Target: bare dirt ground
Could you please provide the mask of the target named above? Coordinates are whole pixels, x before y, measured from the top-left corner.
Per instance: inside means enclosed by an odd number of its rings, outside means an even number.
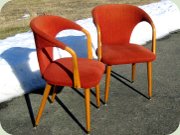
[[[59,15],[74,21],[77,20],[85,18],[91,17],[91,10],[96,6],[102,4],[114,3],[123,4],[143,5],[146,4],[159,1],[160,0],[30,0],[13,0],[9,2],[2,8],[2,10],[0,14],[0,39],[7,38],[5,37],[11,36],[17,33],[23,32],[29,30],[29,23],[32,18],[38,15],[45,14]],[[22,17],[26,15],[30,17],[24,18]]]

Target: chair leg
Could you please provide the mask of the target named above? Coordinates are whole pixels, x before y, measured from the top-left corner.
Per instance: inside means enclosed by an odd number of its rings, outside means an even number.
[[[104,98],[105,101],[105,105],[107,103],[109,94],[110,80],[111,70],[111,66],[107,66],[106,76],[106,80],[105,91],[105,100]]]
[[[86,117],[86,129],[89,134],[90,132],[90,89],[88,88],[89,89],[85,89],[85,103]]]
[[[36,127],[38,125],[43,111],[46,103],[47,98],[49,94],[51,87],[51,85],[47,84],[46,85],[45,90],[43,96],[40,107],[39,108],[38,114],[36,118],[35,125]]]
[[[53,93],[51,99],[52,104],[53,103],[55,99],[57,90],[57,86],[54,86],[53,89]]]
[[[100,105],[100,88],[99,83],[96,87],[96,100],[97,106],[99,109]]]
[[[148,93],[150,99],[152,96],[152,62],[148,62],[147,65],[147,69],[148,83]]]
[[[132,66],[132,82],[134,82],[136,73],[136,63],[133,63]]]

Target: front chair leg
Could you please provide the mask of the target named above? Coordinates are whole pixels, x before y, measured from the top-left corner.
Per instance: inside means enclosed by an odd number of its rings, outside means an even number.
[[[148,93],[150,99],[152,96],[152,62],[147,62],[147,69],[148,83]]]
[[[86,130],[89,134],[90,132],[90,89],[88,88],[89,89],[85,89],[85,103],[86,117]]]
[[[51,99],[52,104],[53,103],[55,99],[57,90],[57,86],[54,86],[53,89],[53,93]]]
[[[106,74],[106,79],[105,92],[105,100],[104,98],[105,101],[105,105],[107,103],[109,94],[110,80],[111,70],[111,66],[107,66],[107,67],[106,71],[107,69]]]
[[[132,65],[132,82],[134,82],[136,73],[136,64],[134,62]]]
[[[96,89],[96,100],[97,106],[99,109],[100,105],[100,85],[98,84],[95,89]]]
[[[45,106],[47,98],[48,98],[49,93],[51,89],[51,85],[47,84],[46,85],[45,90],[43,96],[40,107],[39,108],[38,114],[36,118],[35,125],[36,126],[38,126],[41,116]]]

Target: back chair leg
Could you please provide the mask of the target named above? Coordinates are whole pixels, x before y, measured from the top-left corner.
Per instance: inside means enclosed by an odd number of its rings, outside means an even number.
[[[42,113],[44,109],[46,102],[47,99],[50,91],[51,89],[51,85],[47,84],[46,85],[45,90],[43,96],[40,107],[39,108],[38,114],[36,118],[35,125],[36,126],[38,126],[40,119],[42,115]]]
[[[52,104],[53,103],[55,99],[57,90],[57,86],[54,86],[53,89],[53,93],[51,99]]]
[[[98,84],[95,89],[96,89],[96,100],[97,106],[99,109],[100,105],[100,85]]]
[[[106,71],[107,69],[106,74],[106,78],[105,91],[105,100],[104,98],[105,101],[105,105],[107,103],[109,94],[110,80],[111,70],[111,66],[107,66],[107,67]]]
[[[86,129],[89,134],[90,132],[90,89],[88,88],[89,89],[85,89],[85,103],[86,117]]]
[[[136,73],[136,63],[133,63],[132,66],[132,82],[134,82]]]
[[[148,62],[147,65],[147,69],[148,83],[148,93],[150,99],[152,96],[152,62]]]

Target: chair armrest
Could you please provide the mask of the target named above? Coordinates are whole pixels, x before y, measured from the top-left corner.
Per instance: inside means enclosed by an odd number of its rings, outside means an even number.
[[[80,88],[81,86],[80,80],[78,67],[77,56],[75,52],[72,50],[74,49],[72,49],[64,44],[65,43],[59,42],[60,41],[56,39],[52,37],[51,37],[44,33],[40,33],[42,34],[37,34],[47,42],[49,43],[48,46],[47,46],[43,46],[46,47],[50,46],[51,47],[57,47],[62,49],[65,50],[71,54],[73,62],[73,77],[74,87],[76,88]],[[42,35],[44,36],[41,36]]]
[[[73,72],[74,86],[76,88],[81,88],[80,76],[79,75],[78,65],[77,56],[73,49],[69,48],[71,47],[66,46],[65,49],[65,50],[71,54],[73,61]],[[91,37],[88,31],[82,28],[82,29],[81,31],[86,35],[87,39],[87,47],[88,59],[92,59],[93,56],[92,55],[91,39]]]
[[[65,50],[71,54],[73,61],[73,72],[74,86],[76,88],[81,88],[80,76],[79,75],[78,65],[77,56],[73,49],[69,48],[71,47],[66,46],[65,49]],[[91,37],[88,31],[82,28],[82,29],[81,31],[86,35],[87,39],[87,47],[88,59],[92,59],[93,56],[92,55],[91,39]]]
[[[152,51],[155,55],[156,53],[156,29],[154,24],[152,23],[151,22],[152,30]]]
[[[102,52],[101,45],[102,47],[101,40],[101,34],[99,25],[97,23],[96,28],[97,28],[98,42],[98,47],[97,51],[98,55],[98,60],[101,61],[102,56]]]
[[[66,45],[64,50],[70,53],[72,57],[73,63],[73,77],[74,87],[77,88],[81,88],[80,78],[79,74],[78,65],[77,56],[74,50],[67,46]],[[54,43],[54,47],[60,47],[63,43],[58,41],[58,40],[55,39],[51,41]]]
[[[81,88],[80,78],[79,74],[78,65],[77,56],[74,50],[69,47],[65,45],[65,49],[64,50],[70,53],[72,57],[73,63],[73,77],[74,87],[77,88]],[[58,40],[55,39],[51,41],[54,43],[54,47],[60,47],[63,43],[58,41]]]
[[[151,49],[154,54],[156,54],[156,29],[154,24],[152,20],[147,13],[144,15],[144,21],[148,22],[151,26],[152,28],[152,48]]]
[[[92,59],[93,58],[92,53],[91,41],[91,37],[88,31],[84,29],[80,30],[86,35],[87,39],[87,47],[88,59]]]
[[[73,73],[74,87],[76,88],[80,88],[81,86],[80,79],[79,75],[78,66],[77,56],[73,49],[72,49],[63,43],[56,39],[48,35],[47,34],[40,31],[37,33],[35,33],[46,41],[49,42],[48,46],[44,46],[46,47],[50,46],[53,47],[57,47],[62,49],[65,50],[71,54],[73,61]],[[91,37],[88,31],[82,28],[81,30],[76,29],[74,29],[82,32],[86,35],[87,39],[87,47],[88,59],[92,59],[93,58],[92,53],[91,41]]]
[[[154,23],[151,21],[153,20],[149,21],[146,21],[151,25],[152,29],[152,45],[151,50],[155,55],[156,53],[156,29]]]
[[[66,46],[65,49],[65,50],[71,54],[73,62],[73,73],[74,87],[77,88],[81,88],[80,78],[79,74],[78,65],[77,56],[75,52],[70,48]]]

